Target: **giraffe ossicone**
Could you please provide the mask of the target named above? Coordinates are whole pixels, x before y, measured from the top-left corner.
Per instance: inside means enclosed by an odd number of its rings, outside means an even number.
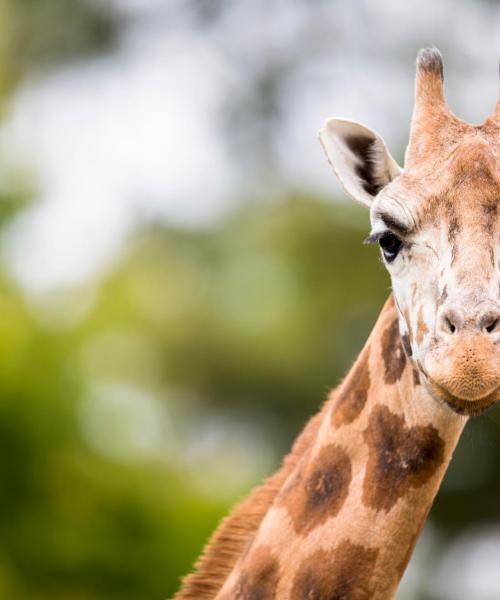
[[[359,123],[329,118],[319,136],[331,166],[352,198],[368,206],[372,229],[366,241],[379,244],[394,289],[354,367],[295,442],[281,469],[259,487],[221,523],[196,566],[195,572],[186,577],[176,600],[386,600],[394,595],[468,417],[481,412],[500,399],[500,100],[493,115],[480,125],[469,125],[451,114],[444,99],[442,58],[435,47],[418,52],[414,109],[404,169],[398,166],[380,135]]]

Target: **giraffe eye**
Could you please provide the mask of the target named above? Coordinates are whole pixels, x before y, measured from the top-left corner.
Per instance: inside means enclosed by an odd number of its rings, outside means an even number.
[[[379,243],[383,253],[384,257],[388,263],[392,262],[397,256],[400,251],[402,246],[402,242],[397,236],[390,232],[387,232],[380,238]]]

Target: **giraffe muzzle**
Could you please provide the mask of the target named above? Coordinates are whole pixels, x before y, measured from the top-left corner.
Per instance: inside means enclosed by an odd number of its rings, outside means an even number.
[[[425,369],[432,392],[454,410],[461,414],[472,415],[479,414],[500,400],[500,348],[498,342],[491,336],[479,335],[461,335],[454,337],[453,342],[444,345],[436,343],[429,351],[424,361]]]

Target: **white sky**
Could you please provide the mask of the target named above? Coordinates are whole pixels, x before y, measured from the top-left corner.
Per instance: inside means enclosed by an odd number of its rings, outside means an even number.
[[[213,111],[224,88],[224,69],[209,48],[192,37],[180,35],[162,40],[156,39],[127,49],[113,57],[67,69],[26,85],[17,96],[12,117],[3,136],[12,161],[12,152],[35,169],[41,189],[41,203],[17,223],[9,247],[13,268],[22,281],[36,287],[78,281],[118,248],[121,240],[139,218],[158,216],[189,224],[204,222],[217,216],[228,200],[232,181],[227,159],[213,121]]]

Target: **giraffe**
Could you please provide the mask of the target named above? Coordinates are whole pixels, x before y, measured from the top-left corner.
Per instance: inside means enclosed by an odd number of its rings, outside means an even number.
[[[350,196],[370,208],[371,231],[367,243],[378,243],[392,282],[392,292],[355,364],[338,388],[332,391],[320,411],[308,423],[279,470],[256,490],[222,522],[197,564],[195,572],[187,576],[175,600],[383,600],[393,596],[406,567],[468,417],[479,414],[500,399],[500,221],[498,215],[500,192],[500,100],[492,116],[480,125],[469,125],[451,113],[443,96],[443,62],[437,48],[423,48],[417,57],[414,107],[404,169],[400,168],[377,133],[359,123],[338,119],[327,119],[319,137],[331,166]]]

